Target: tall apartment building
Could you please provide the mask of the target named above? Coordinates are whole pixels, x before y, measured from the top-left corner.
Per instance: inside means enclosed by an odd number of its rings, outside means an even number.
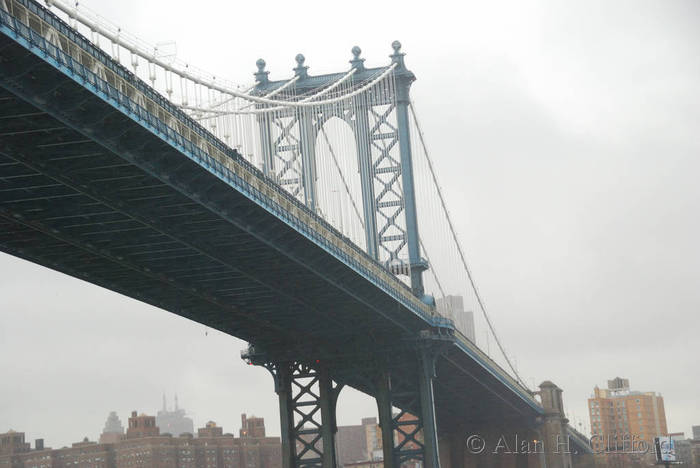
[[[589,412],[594,449],[608,451],[621,450],[625,443],[629,445],[636,441],[644,441],[652,446],[654,437],[668,434],[663,398],[658,393],[634,391],[630,389],[629,380],[618,377],[608,381],[608,389],[602,389],[596,386],[592,397],[588,399]]]

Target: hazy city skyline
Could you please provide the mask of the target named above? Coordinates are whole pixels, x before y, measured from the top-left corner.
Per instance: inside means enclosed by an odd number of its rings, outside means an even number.
[[[419,77],[411,90],[461,239],[497,329],[529,386],[550,379],[563,389],[568,414],[588,423],[586,403],[594,388],[617,376],[629,378],[634,389],[659,392],[664,398],[669,431],[690,433],[691,425],[700,424],[698,358],[700,250],[695,243],[700,236],[699,205],[700,142],[696,133],[700,112],[699,4],[692,2],[588,2],[576,5],[545,1],[529,7],[515,3],[466,2],[457,12],[450,3],[435,3],[425,11],[393,3],[360,2],[347,9],[317,1],[301,11],[288,2],[269,7],[277,13],[263,16],[254,3],[223,7],[215,2],[122,2],[118,4],[83,0],[84,4],[151,43],[177,40],[179,58],[239,82],[251,82],[255,59],[264,57],[273,78],[290,77],[296,53],[305,53],[311,74],[347,69],[351,45],[360,45],[369,65],[386,64],[392,39],[402,40],[408,67]],[[0,253],[0,367],[4,370],[0,399],[0,432],[13,428],[56,448],[98,434],[111,410],[124,419],[133,409],[155,415],[164,392],[177,395],[197,427],[212,419],[232,433],[242,412],[264,417],[271,435],[280,434],[277,401],[270,375],[264,369],[245,365],[239,356],[246,343],[170,313]],[[376,416],[374,400],[346,389],[338,404],[338,424],[356,424],[359,416]],[[337,30],[319,40],[321,21]],[[383,21],[369,21],[362,16],[369,10]]]

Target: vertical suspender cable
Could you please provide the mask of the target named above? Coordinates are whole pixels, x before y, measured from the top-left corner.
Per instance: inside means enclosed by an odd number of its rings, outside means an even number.
[[[517,379],[523,386],[526,386],[508,357],[496,333],[492,323],[487,313],[482,299],[479,293],[460,244],[452,221],[446,206],[445,200],[438,182],[436,176],[432,162],[429,156],[422,131],[415,112],[412,100],[409,105],[418,133],[433,181],[436,187],[439,198],[449,226],[451,234],[457,248],[459,255],[476,298],[479,306],[499,349],[504,357],[505,360]]]

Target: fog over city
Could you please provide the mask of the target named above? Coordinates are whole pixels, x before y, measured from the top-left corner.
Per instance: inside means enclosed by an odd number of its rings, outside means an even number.
[[[631,389],[663,394],[669,432],[691,432],[691,426],[700,424],[698,338],[700,330],[700,183],[700,90],[700,3],[692,1],[483,2],[355,2],[346,5],[333,2],[245,2],[119,1],[81,0],[82,4],[150,43],[176,41],[179,58],[235,82],[252,83],[256,59],[264,57],[272,80],[290,78],[296,53],[304,53],[311,75],[347,70],[351,47],[359,44],[368,67],[387,65],[393,39],[402,41],[407,67],[418,76],[411,90],[440,180],[470,265],[500,337],[529,387],[549,379],[562,388],[565,407],[573,425],[589,435],[587,401],[595,387],[617,376],[630,379]],[[171,406],[176,394],[197,428],[214,419],[227,432],[238,432],[241,412],[264,417],[269,434],[279,435],[279,411],[271,377],[265,369],[247,365],[239,358],[245,342],[176,315],[5,254],[0,254],[0,432],[14,428],[55,448],[99,435],[110,411],[116,411],[124,423],[132,410],[155,415],[165,393]],[[373,398],[345,389],[338,402],[338,424],[359,424],[360,417],[377,415]]]

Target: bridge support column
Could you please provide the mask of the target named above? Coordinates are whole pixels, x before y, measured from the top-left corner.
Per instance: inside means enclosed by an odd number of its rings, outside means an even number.
[[[394,435],[395,425],[392,406],[391,393],[390,376],[388,372],[384,372],[379,375],[377,385],[377,394],[376,399],[378,410],[379,423],[381,430],[383,457],[383,468],[398,468],[394,455]]]
[[[282,468],[295,468],[296,445],[293,435],[293,412],[292,414],[293,401],[291,385],[291,366],[284,364],[277,366],[277,373],[273,375],[275,382],[275,390],[278,396],[280,416],[281,441],[282,463]]]
[[[322,445],[323,449],[322,464],[322,468],[336,468],[337,459],[336,452],[335,436],[337,432],[336,409],[337,398],[340,388],[339,386],[337,391],[333,386],[333,382],[329,374],[328,370],[324,365],[319,372],[319,403],[322,423],[321,430]]]
[[[271,361],[254,354],[250,349],[243,357],[250,363],[261,365],[268,369],[273,376],[277,395],[279,400],[282,456],[282,468],[336,468],[335,436],[337,431],[336,418],[336,408],[337,398],[342,386],[335,385],[327,368],[320,364],[317,368],[295,361]]]
[[[383,468],[397,468],[410,461],[421,463],[427,468],[425,461],[425,454],[423,438],[423,423],[420,411],[416,411],[417,415],[405,410],[393,413],[394,404],[399,400],[419,409],[420,397],[415,385],[405,387],[403,382],[393,382],[390,372],[386,371],[379,375],[376,398],[378,407],[379,423],[381,429],[383,453]]]
[[[435,374],[435,358],[442,347],[434,345],[434,341],[423,337],[419,342],[418,356],[412,354],[410,364],[415,371],[410,381],[403,381],[395,378],[388,367],[382,370],[377,379],[376,396],[382,439],[385,468],[397,468],[409,461],[421,461],[424,468],[440,468],[440,462],[433,385]],[[415,357],[418,357],[419,367],[415,370]],[[392,411],[394,407],[401,408],[397,414]]]
[[[437,431],[435,412],[433,385],[433,378],[435,378],[435,353],[426,344],[422,344],[420,351],[421,371],[419,375],[419,386],[421,405],[421,414],[423,422],[424,454],[424,464],[426,468],[440,468]]]

